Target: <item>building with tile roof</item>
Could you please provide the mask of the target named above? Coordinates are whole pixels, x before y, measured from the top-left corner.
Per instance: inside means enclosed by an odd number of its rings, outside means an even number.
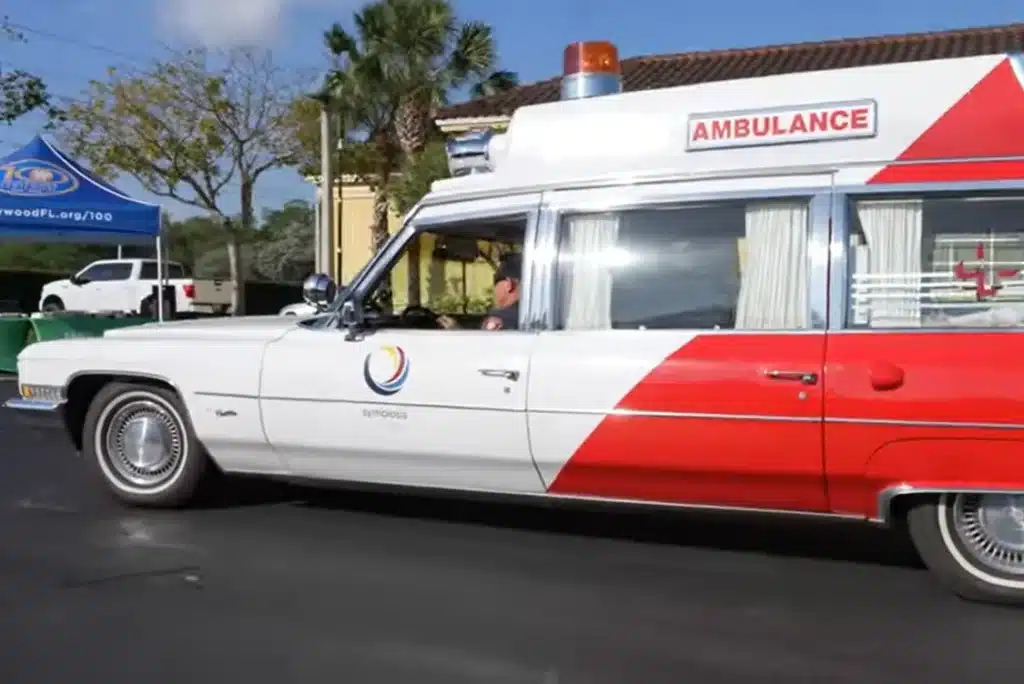
[[[634,57],[621,59],[624,92],[637,91],[781,74],[994,54],[1024,52],[1024,23],[1008,25],[923,33],[844,39],[749,48],[741,48]],[[557,76],[546,80],[521,86],[507,92],[446,107],[437,113],[436,122],[443,132],[453,133],[482,128],[504,128],[515,111],[522,106],[552,102],[559,99],[561,77]]]
[[[768,46],[631,57],[622,59],[623,89],[628,92],[765,76],[866,66],[1001,54],[1024,53],[1024,27],[1023,23],[934,32],[843,39]],[[371,256],[372,191],[350,177],[338,184],[334,189],[335,212],[332,273],[344,283],[349,280]],[[505,130],[518,107],[557,101],[560,96],[561,76],[525,85],[504,93],[452,105],[438,111],[435,121],[442,132],[452,135],[480,129]],[[392,232],[400,228],[401,218],[393,214],[389,220]]]

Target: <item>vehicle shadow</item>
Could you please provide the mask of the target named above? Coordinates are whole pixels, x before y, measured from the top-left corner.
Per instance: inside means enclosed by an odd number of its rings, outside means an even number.
[[[278,504],[296,500],[296,488],[291,484],[266,478],[233,475],[229,477],[216,471],[205,483],[200,490],[199,497],[189,507],[196,510],[214,510],[264,506]]]
[[[531,500],[497,501],[461,495],[356,490],[337,486],[329,488],[280,483],[239,480],[221,488],[225,493],[209,506],[222,507],[284,503],[303,508],[364,513],[390,517],[475,525],[561,535],[584,536],[647,543],[842,561],[895,567],[924,568],[905,533],[858,522],[793,516],[780,517],[715,511],[665,510]]]

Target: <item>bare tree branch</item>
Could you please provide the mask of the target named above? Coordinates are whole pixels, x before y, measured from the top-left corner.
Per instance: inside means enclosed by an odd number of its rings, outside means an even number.
[[[255,230],[254,187],[262,175],[272,169],[297,165],[303,152],[301,131],[308,111],[296,105],[301,101],[303,81],[295,74],[277,67],[269,50],[238,49],[226,52],[191,51],[157,63],[145,72],[109,70],[106,81],[92,81],[81,102],[70,105],[61,132],[62,141],[75,154],[89,161],[95,171],[108,176],[128,173],[153,194],[206,210],[222,218],[228,238],[229,258],[236,284],[236,313],[240,310],[241,290],[238,246]],[[226,207],[228,186],[238,181],[239,221],[229,221]]]

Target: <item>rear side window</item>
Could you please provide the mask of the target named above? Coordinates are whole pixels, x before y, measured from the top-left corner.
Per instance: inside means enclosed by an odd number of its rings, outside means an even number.
[[[158,279],[157,262],[143,262],[141,266],[141,272],[140,279],[147,280],[154,280]],[[180,264],[167,264],[167,277],[171,279],[177,279],[187,277],[183,268]]]
[[[1002,327],[1024,325],[1024,198],[989,196],[966,197],[911,197],[860,200],[850,207],[849,283],[847,328],[875,328]]]
[[[556,272],[556,325],[564,330],[651,329],[805,329],[809,327],[807,242],[809,227],[809,200],[802,199],[749,202],[725,202],[591,214],[570,214],[563,217],[559,229],[559,253]]]

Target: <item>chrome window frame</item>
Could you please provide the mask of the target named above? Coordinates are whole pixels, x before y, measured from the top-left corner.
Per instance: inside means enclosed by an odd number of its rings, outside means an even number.
[[[531,330],[556,331],[555,306],[559,226],[563,216],[581,213],[612,212],[727,202],[785,199],[805,200],[808,204],[807,250],[807,283],[808,327],[800,329],[705,329],[710,334],[795,334],[822,333],[828,328],[828,284],[830,267],[830,232],[835,203],[834,185],[803,186],[790,188],[741,191],[686,193],[650,201],[616,201],[613,195],[616,190],[632,187],[629,183],[599,189],[579,188],[600,194],[600,198],[557,208],[549,206],[549,198],[554,191],[545,192],[541,205],[536,256],[533,265],[528,318]],[[677,183],[667,181],[656,185],[669,185]],[[543,283],[545,288],[538,287],[537,283]]]
[[[614,192],[638,185],[634,182],[568,185],[563,187],[521,189],[508,196],[508,211],[462,212],[457,211],[423,220],[417,218],[423,209],[500,198],[492,191],[424,199],[409,212],[401,229],[392,236],[384,250],[375,254],[353,282],[348,298],[362,298],[369,283],[373,282],[382,268],[388,268],[395,253],[402,251],[416,231],[455,221],[493,219],[526,214],[527,230],[523,247],[524,265],[520,331],[554,330],[554,290],[559,220],[563,214],[592,211],[619,211],[660,206],[732,201],[800,198],[809,200],[808,265],[808,301],[810,326],[805,329],[723,330],[706,332],[722,334],[794,334],[823,332],[863,334],[951,332],[1020,332],[1013,328],[848,328],[850,211],[856,201],[889,197],[1024,192],[1024,181],[984,181],[986,182],[813,185],[772,190],[682,193],[670,199],[645,202],[615,202]],[[548,198],[554,193],[583,190],[599,192],[602,200],[582,203],[569,209],[549,207]],[[712,178],[667,177],[642,183],[651,186],[662,186],[689,180],[771,179],[772,173],[724,175]],[[792,170],[794,175],[800,172],[836,176],[840,169]],[[529,206],[534,198],[538,199],[532,209],[521,210],[513,207]]]
[[[900,184],[845,186],[837,187],[834,196],[833,228],[830,250],[828,308],[828,333],[833,334],[944,333],[984,333],[1000,332],[1009,333],[1024,332],[1022,328],[936,327],[887,327],[883,328],[849,327],[848,323],[850,315],[850,288],[852,280],[849,240],[851,233],[852,214],[858,201],[877,199],[908,197],[923,199],[978,194],[1024,193],[1024,181],[987,181],[979,182]]]
[[[377,282],[378,278],[391,269],[395,258],[400,256],[412,240],[419,234],[442,226],[475,221],[491,221],[516,218],[526,218],[526,226],[523,245],[523,304],[520,308],[520,330],[525,330],[526,313],[529,309],[531,281],[531,262],[534,257],[542,194],[537,192],[510,195],[506,198],[493,198],[452,199],[439,202],[421,202],[410,211],[401,228],[393,234],[383,249],[377,253],[360,273],[345,299],[349,301],[361,301],[366,297],[369,287]],[[508,199],[491,209],[474,211],[457,211],[458,207],[470,202],[486,200],[495,201],[499,199]],[[425,209],[442,209],[446,206],[454,207],[450,213],[442,212],[428,218],[419,218]],[[334,327],[340,324],[339,316]]]

